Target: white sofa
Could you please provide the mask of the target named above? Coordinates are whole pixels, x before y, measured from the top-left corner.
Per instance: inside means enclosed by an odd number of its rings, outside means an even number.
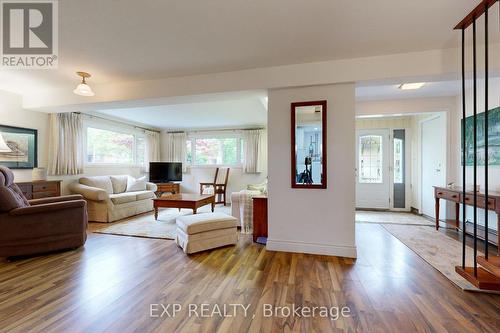
[[[153,200],[157,187],[155,184],[146,182],[140,190],[127,191],[127,184],[130,176],[124,175],[118,176],[106,176],[84,177],[80,178],[78,182],[70,184],[69,188],[72,193],[81,194],[87,202],[89,221],[100,222],[112,222],[135,215],[147,212],[153,210]]]

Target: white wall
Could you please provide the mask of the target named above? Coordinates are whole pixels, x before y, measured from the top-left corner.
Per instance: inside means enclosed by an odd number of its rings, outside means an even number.
[[[231,193],[239,191],[246,188],[248,184],[256,184],[263,183],[267,177],[268,160],[267,162],[267,131],[264,132],[261,143],[263,151],[262,155],[262,161],[260,161],[261,169],[261,173],[249,174],[245,173],[241,167],[232,167],[229,175],[227,195],[227,202],[230,202]],[[199,182],[210,182],[214,179],[216,167],[202,166],[200,167],[188,167],[187,172],[183,174],[183,180],[181,183],[181,191],[185,193],[199,193]],[[167,131],[162,131],[160,136],[161,144],[161,160],[166,161],[167,152],[165,143]],[[223,134],[221,130],[218,134]]]
[[[356,257],[354,213],[355,207],[355,161],[355,149],[354,84],[340,84],[269,90],[268,134],[269,164],[269,234],[267,246],[269,250],[287,251]],[[328,101],[327,114],[328,189],[291,189],[290,160],[291,141],[290,128],[290,103],[304,101],[324,100]]]
[[[0,91],[0,124],[4,125],[31,128],[38,130],[38,167],[48,167],[48,139],[49,117],[47,113],[38,112],[26,110],[22,108],[22,97],[8,92]],[[129,174],[138,177],[141,172],[140,167],[122,166],[106,166],[92,167],[86,166],[84,175],[68,176],[52,176],[48,179],[63,180],[62,187],[62,194],[69,194],[67,187],[69,183],[73,182],[84,176],[109,175]],[[14,170],[15,182],[28,181],[32,181],[32,170]],[[114,126],[120,126],[118,123]]]
[[[109,102],[137,101],[137,106],[145,105],[148,100],[169,97],[261,89],[274,89],[286,87],[295,87],[325,84],[368,81],[383,82],[389,79],[410,79],[414,82],[424,82],[438,76],[447,79],[451,77],[459,77],[460,63],[460,49],[454,48],[376,56],[267,67],[218,73],[139,81],[123,81],[100,84],[93,83],[92,87],[97,95],[91,99],[75,96],[67,86],[51,85],[50,89],[24,89],[25,97],[24,104],[25,108],[42,108],[49,111],[59,110],[57,112],[79,111],[84,107],[94,110],[109,108]],[[491,57],[490,69],[495,70],[500,68],[500,57]],[[490,54],[499,54],[500,44],[490,44]],[[478,48],[478,58],[481,59],[482,48]],[[466,58],[470,63],[471,57]]]
[[[47,167],[48,149],[48,132],[49,118],[48,114],[26,110],[22,108],[22,97],[8,92],[0,91],[0,125],[4,125],[29,128],[38,130],[38,167]],[[32,169],[28,170],[14,170],[15,180],[18,181],[30,181],[32,178]]]
[[[447,161],[446,174],[447,182],[455,181],[456,169],[452,156],[455,148],[452,138],[454,127],[450,119],[453,119],[457,109],[457,102],[456,97],[434,97],[430,98],[400,99],[395,100],[365,101],[356,103],[356,115],[371,115],[378,114],[383,115],[400,114],[411,117],[411,124],[410,128],[412,137],[411,146],[412,157],[411,162],[411,207],[421,211],[421,139],[421,121],[430,117],[433,117],[440,113],[447,117],[447,128],[442,130],[447,130]],[[451,214],[454,210],[450,208],[446,210]]]
[[[455,99],[457,104],[456,111],[452,116],[451,124],[452,126],[452,147],[454,147],[451,155],[451,159],[454,167],[454,180],[457,185],[462,185],[461,144],[461,130],[462,108],[462,97],[460,96]],[[490,84],[488,107],[490,110],[500,106],[500,79],[490,79],[489,86]],[[489,165],[489,191],[500,192],[500,165],[493,166]],[[480,113],[484,112],[485,105],[484,100],[484,81],[478,81],[477,100],[477,112]],[[466,112],[468,117],[473,114],[473,100],[471,86],[466,92]],[[467,189],[473,190],[473,166],[467,167],[466,180]],[[485,172],[484,166],[478,166],[477,173],[478,184],[481,186],[483,192],[485,188],[484,176]],[[489,212],[489,228],[497,230],[497,215],[493,212]],[[484,226],[484,210],[478,209],[478,223]],[[472,207],[469,207],[467,217],[469,221],[472,221],[473,213]]]

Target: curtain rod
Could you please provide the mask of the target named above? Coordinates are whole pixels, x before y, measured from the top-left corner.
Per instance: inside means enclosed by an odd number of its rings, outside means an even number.
[[[190,133],[209,132],[234,132],[238,131],[255,130],[262,130],[266,128],[262,127],[259,127],[261,128],[252,128],[232,129],[217,129],[197,130],[177,131],[167,131],[167,133],[173,133],[171,134],[180,133]]]
[[[147,131],[153,132],[160,133],[160,131],[147,128],[135,125],[130,124],[125,122],[111,119],[95,115],[91,114],[88,114],[80,112],[74,112],[74,113],[83,115],[87,117],[100,119],[121,124],[138,129],[141,129]]]

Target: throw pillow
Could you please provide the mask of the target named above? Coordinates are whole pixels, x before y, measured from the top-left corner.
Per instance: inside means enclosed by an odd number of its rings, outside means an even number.
[[[267,193],[267,181],[264,182],[260,184],[251,184],[247,186],[247,190],[258,191],[259,191],[264,194]]]
[[[136,178],[129,176],[127,180],[127,187],[126,192],[129,192],[142,191],[146,190],[146,177]]]

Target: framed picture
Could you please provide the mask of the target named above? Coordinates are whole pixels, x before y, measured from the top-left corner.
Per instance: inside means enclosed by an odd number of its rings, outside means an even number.
[[[37,145],[38,133],[36,129],[31,129],[15,127],[0,125],[0,165],[8,167],[12,169],[32,169],[37,167]]]
[[[488,111],[488,147],[489,145],[488,159],[489,165],[497,166],[500,165],[500,107],[498,107]],[[477,113],[477,157],[479,166],[485,166],[485,113]],[[466,166],[474,166],[474,156],[473,141],[474,137],[473,132],[474,128],[473,121],[473,115],[466,118],[465,124],[466,140]],[[464,121],[462,119],[462,130],[464,125]],[[463,151],[463,142],[462,144],[462,153]]]

